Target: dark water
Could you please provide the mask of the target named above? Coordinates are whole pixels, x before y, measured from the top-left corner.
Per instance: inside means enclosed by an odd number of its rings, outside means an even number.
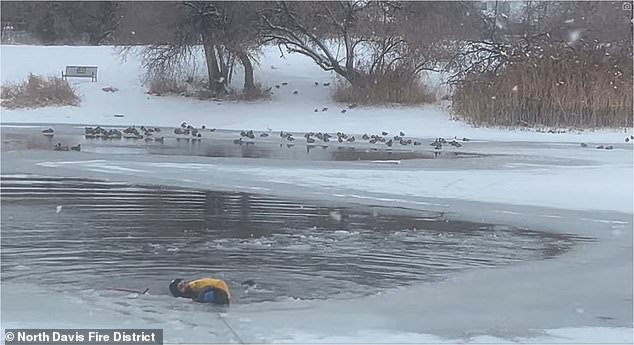
[[[362,147],[354,145],[309,145],[300,142],[296,144],[280,143],[273,141],[235,144],[231,141],[195,142],[177,141],[173,144],[169,142],[163,144],[147,146],[148,152],[154,154],[179,155],[190,155],[214,157],[261,158],[292,160],[327,161],[392,160],[425,159],[433,159],[476,158],[484,155],[479,154],[447,151],[437,152],[430,150],[399,148],[388,148],[383,145],[376,147]]]
[[[178,139],[172,134],[172,128],[163,128],[160,135],[165,135],[164,142],[147,141],[140,139],[85,139],[83,127],[68,125],[53,126],[56,131],[54,137],[45,137],[40,131],[51,126],[27,128],[15,128],[11,127],[2,129],[2,150],[26,150],[31,149],[52,150],[57,143],[67,146],[82,145],[82,151],[104,153],[119,153],[204,156],[209,157],[256,158],[269,159],[323,161],[391,160],[479,158],[485,155],[459,151],[435,151],[425,142],[419,146],[394,144],[392,148],[383,144],[369,144],[363,140],[353,143],[319,142],[309,145],[301,138],[293,142],[283,140],[274,134],[267,138],[258,138],[254,141],[235,144],[232,140],[240,138],[239,132],[229,131],[204,132],[205,136],[201,141]]]
[[[2,280],[35,283],[62,289],[77,289],[119,287],[143,289],[149,287],[153,293],[167,293],[166,284],[174,277],[218,276],[228,280],[239,303],[291,297],[302,298],[333,298],[374,293],[382,289],[424,281],[434,281],[445,278],[454,272],[474,267],[490,267],[508,265],[518,261],[544,259],[558,255],[571,248],[580,238],[485,224],[447,221],[441,215],[421,212],[415,217],[390,215],[385,211],[332,207],[306,202],[290,201],[260,195],[154,187],[80,179],[19,176],[2,176],[1,192],[2,218]],[[241,288],[240,281],[254,279],[258,286],[248,292]]]

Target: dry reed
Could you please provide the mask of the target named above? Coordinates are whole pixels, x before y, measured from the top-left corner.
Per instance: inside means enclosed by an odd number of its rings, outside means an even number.
[[[545,52],[541,55],[514,57],[497,73],[473,75],[457,87],[453,100],[453,109],[459,116],[475,125],[482,126],[530,126],[593,128],[606,127],[619,128],[632,126],[632,57],[612,55],[603,49],[588,49],[577,51],[560,49]]]
[[[352,85],[346,81],[338,81],[333,97],[335,101],[340,102],[366,104],[386,104],[390,103],[405,104],[417,104],[432,103],[436,100],[434,94],[427,89],[416,75],[408,71],[392,70],[363,76],[361,81]]]
[[[0,87],[1,105],[9,109],[24,108],[34,108],[50,106],[77,106],[80,102],[80,98],[72,87],[68,83],[68,82],[57,77],[46,78],[41,76],[30,74],[26,80],[20,83]]]

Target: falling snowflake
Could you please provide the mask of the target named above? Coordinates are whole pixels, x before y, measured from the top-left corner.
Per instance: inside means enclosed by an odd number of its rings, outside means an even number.
[[[336,211],[332,211],[331,213],[330,211],[330,217],[334,220],[338,222],[340,222],[342,218],[342,214]]]
[[[581,30],[574,30],[569,33],[569,43],[573,43],[580,39],[581,35]]]

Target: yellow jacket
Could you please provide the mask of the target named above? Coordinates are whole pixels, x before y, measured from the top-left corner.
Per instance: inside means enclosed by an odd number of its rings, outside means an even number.
[[[191,294],[195,296],[205,290],[209,288],[217,288],[222,290],[226,293],[230,300],[231,299],[229,288],[225,281],[219,279],[207,278],[202,278],[200,279],[192,280],[187,283],[187,289]]]

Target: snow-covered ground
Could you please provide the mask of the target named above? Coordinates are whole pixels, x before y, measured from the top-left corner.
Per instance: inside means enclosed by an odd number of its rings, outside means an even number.
[[[457,219],[485,221],[547,231],[573,233],[597,239],[558,258],[493,270],[470,271],[446,282],[407,287],[380,295],[346,301],[293,301],[233,306],[225,316],[247,342],[417,342],[632,343],[632,242],[633,170],[632,145],[623,140],[633,129],[589,131],[551,134],[528,131],[476,128],[452,119],[442,106],[408,107],[360,107],[340,113],[347,105],[334,103],[328,94],[333,90],[313,82],[333,84],[336,78],[297,54],[280,58],[277,48],[266,49],[256,76],[264,85],[289,84],[276,89],[272,101],[243,103],[200,101],[188,98],[148,96],[140,82],[139,62],[132,58],[122,64],[110,47],[43,47],[1,46],[1,83],[23,80],[28,73],[58,76],[65,65],[99,65],[99,82],[72,80],[82,96],[82,106],[23,110],[2,110],[0,121],[6,131],[14,126],[54,124],[80,124],[124,127],[128,125],[176,126],[183,122],[230,130],[371,133],[402,131],[425,142],[424,151],[435,137],[471,137],[461,150],[486,155],[480,158],[401,161],[398,165],[378,165],[371,162],[321,162],[179,156],[150,156],[131,153],[70,152],[53,155],[45,151],[2,151],[2,173],[36,173],[42,175],[94,177],[121,181],[177,185],[218,190],[235,190],[333,202],[442,211]],[[171,328],[170,341],[237,341],[216,325],[212,336],[201,321],[209,311],[199,306],[187,306],[188,313],[177,313],[179,319],[157,318],[143,309],[149,305],[164,313],[173,309],[173,300],[156,297],[128,299],[123,307],[119,298],[96,296],[94,303],[34,287],[14,286],[3,282],[2,301],[3,327],[101,326],[133,325]],[[37,312],[46,308],[61,311],[54,322]],[[33,301],[34,308],[24,308],[20,302],[27,298]],[[101,87],[116,86],[118,93],[102,92]],[[599,144],[614,146],[614,150],[594,149]],[[581,142],[591,143],[586,149],[579,146]],[[328,106],[327,112],[313,112]]]
[[[623,143],[628,130],[603,130],[595,132],[555,134],[475,128],[458,121],[451,121],[443,107],[434,105],[422,107],[361,107],[349,110],[344,115],[340,112],[348,104],[337,104],[329,97],[335,81],[334,72],[324,72],[307,58],[298,54],[288,55],[281,59],[277,47],[266,47],[255,78],[266,87],[273,87],[274,96],[271,101],[246,103],[234,102],[214,102],[178,97],[151,96],[146,94],[147,89],[140,84],[141,72],[137,58],[131,54],[123,63],[113,47],[63,47],[1,46],[1,83],[22,81],[30,74],[59,76],[66,65],[87,65],[99,67],[97,84],[85,79],[70,79],[82,96],[81,107],[44,108],[26,111],[2,109],[2,123],[75,123],[125,126],[134,124],[139,125],[178,126],[183,120],[197,126],[204,124],[208,127],[241,130],[306,131],[360,133],[379,133],[384,130],[394,134],[403,129],[409,136],[432,138],[440,137],[451,138],[455,136],[487,140],[572,142]],[[114,86],[120,90],[114,93],[104,92],[102,87]],[[237,74],[232,81],[238,87],[242,81]],[[114,117],[113,114],[125,114],[123,118]],[[273,86],[289,83],[277,89]],[[325,113],[320,110],[325,107],[329,108]],[[325,88],[322,83],[331,83]],[[313,85],[316,80],[320,86]]]

